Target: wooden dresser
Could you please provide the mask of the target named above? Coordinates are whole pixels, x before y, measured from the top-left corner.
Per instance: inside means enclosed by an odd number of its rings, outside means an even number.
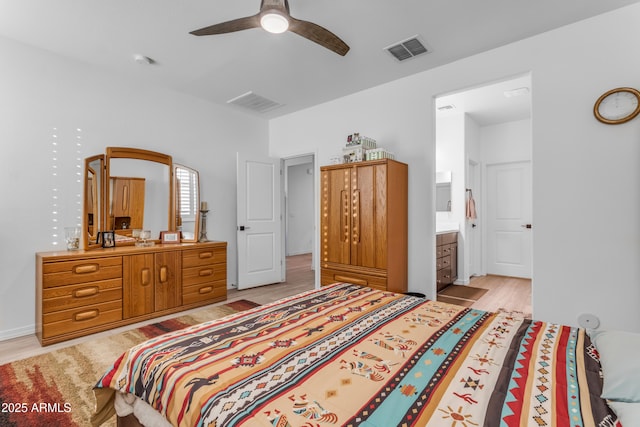
[[[62,251],[36,253],[36,334],[42,345],[50,344],[220,301],[225,300],[227,289],[226,242],[207,242],[139,247],[131,246],[85,251]]]
[[[436,239],[437,292],[453,283],[457,278],[457,242],[458,232],[448,232],[450,233],[437,234]]]
[[[337,282],[348,282],[401,293],[407,291],[408,193],[408,165],[395,161],[386,159],[321,167],[321,210],[320,214],[321,284],[326,285]]]

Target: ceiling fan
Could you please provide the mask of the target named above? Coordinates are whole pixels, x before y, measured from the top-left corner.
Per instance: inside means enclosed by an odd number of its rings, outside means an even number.
[[[349,46],[337,36],[328,30],[314,23],[293,18],[290,14],[288,0],[261,0],[260,10],[258,14],[221,23],[195,30],[189,33],[198,36],[221,34],[261,27],[271,33],[282,33],[288,30],[308,39],[343,56],[350,50]]]

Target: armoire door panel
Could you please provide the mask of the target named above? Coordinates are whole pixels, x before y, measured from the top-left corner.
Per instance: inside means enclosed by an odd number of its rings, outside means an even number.
[[[367,250],[373,237],[370,228],[371,223],[370,212],[372,212],[372,195],[371,197],[372,186],[373,168],[361,166],[352,168],[352,220],[353,218],[352,230],[351,265],[363,266],[368,264],[367,260],[370,256]]]
[[[353,228],[354,232],[352,249],[351,264],[371,268],[386,268],[386,237],[387,233],[386,204],[386,165],[373,165],[369,166],[356,166],[353,173],[356,178],[352,180],[352,185],[355,185],[353,201],[354,219],[357,223]]]
[[[378,238],[375,243],[374,247],[375,253],[375,263],[372,267],[383,269],[387,269],[387,253],[388,243],[387,239],[388,233],[388,217],[387,213],[388,205],[388,196],[387,192],[388,180],[388,165],[376,165],[375,208],[375,227],[374,225],[375,234]]]
[[[321,218],[322,258],[323,262],[332,262],[350,264],[350,240],[351,218],[350,191],[350,175],[348,170],[332,170],[322,172],[322,214]]]

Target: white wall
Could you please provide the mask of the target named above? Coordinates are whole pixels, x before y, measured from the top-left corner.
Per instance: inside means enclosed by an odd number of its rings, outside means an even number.
[[[640,37],[640,3],[626,8],[471,57],[271,121],[270,126],[270,155],[281,156],[317,148],[319,164],[326,164],[332,154],[339,153],[347,134],[357,131],[377,139],[397,153],[398,159],[409,163],[409,289],[433,297],[435,288],[433,189],[435,147],[433,98],[439,95],[530,72],[534,94],[532,128],[534,247],[533,308],[535,318],[574,325],[579,314],[589,312],[601,317],[602,327],[640,331],[640,262],[640,167],[640,119],[618,126],[606,126],[596,121],[592,114],[593,103],[601,93],[618,86],[640,87],[640,56],[627,54],[637,50],[637,41]]]
[[[314,235],[314,213],[315,209],[313,189],[314,182],[313,171],[313,163],[304,163],[287,167],[287,215],[286,256],[311,253],[313,249]]]
[[[466,148],[467,128],[466,123],[468,119],[467,114],[461,113],[436,118],[435,163],[436,172],[445,171],[451,171],[451,212],[436,212],[436,223],[456,224],[458,228],[457,272],[458,278],[455,283],[460,284],[468,283],[469,279],[466,266],[466,232],[465,222],[466,206],[466,195],[465,191],[466,185]]]
[[[532,123],[530,119],[526,119],[489,126],[480,127],[480,150],[482,163],[491,164],[531,160],[532,152],[531,125]]]
[[[210,239],[228,241],[228,282],[236,283],[235,211],[236,197],[236,150],[267,155],[268,123],[203,101],[146,85],[142,75],[140,81],[124,80],[75,61],[67,60],[7,39],[0,39],[1,65],[0,70],[0,143],[3,149],[0,159],[1,199],[0,220],[0,270],[4,274],[0,283],[0,339],[33,333],[35,318],[35,252],[64,248],[61,236],[55,238],[53,227],[79,224],[82,183],[77,173],[82,173],[83,157],[103,153],[106,146],[132,146],[171,154],[174,161],[194,168],[200,171],[202,199],[209,202],[208,235]]]
[[[465,210],[464,202],[465,176],[465,114],[456,114],[436,119],[435,167],[436,172],[450,171],[452,183],[451,188],[451,211],[447,212],[436,212],[436,222],[455,223],[460,227],[463,225]]]

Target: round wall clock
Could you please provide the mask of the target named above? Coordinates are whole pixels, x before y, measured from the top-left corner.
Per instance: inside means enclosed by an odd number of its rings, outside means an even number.
[[[619,124],[627,122],[637,116],[640,112],[640,91],[627,87],[623,87],[610,90],[600,96],[594,106],[594,116],[601,122],[607,124]]]

